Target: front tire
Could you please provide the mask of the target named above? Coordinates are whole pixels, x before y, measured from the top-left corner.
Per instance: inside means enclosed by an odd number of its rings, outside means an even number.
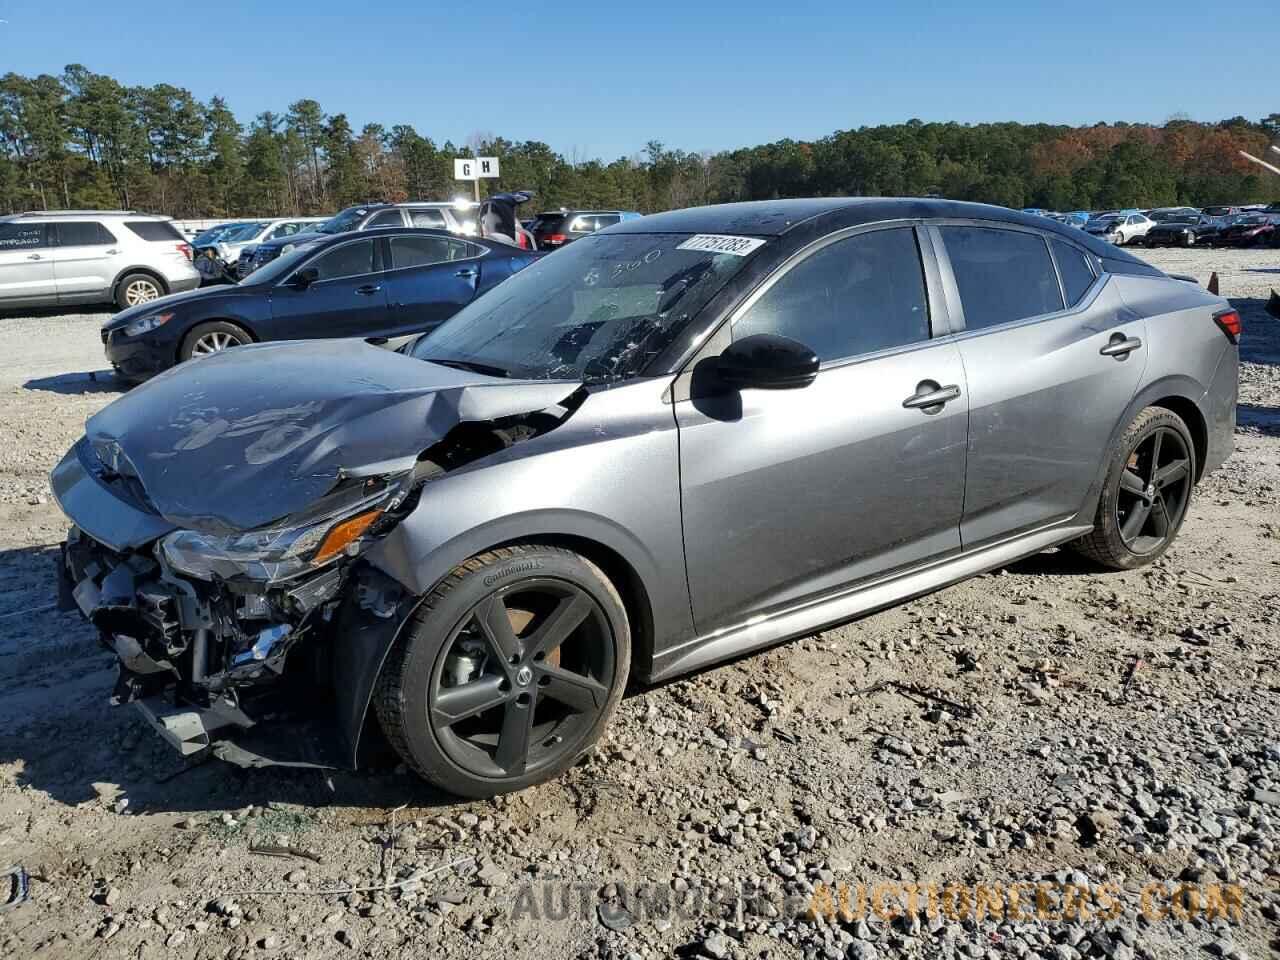
[[[1150,407],[1140,412],[1117,440],[1110,453],[1110,462],[1096,511],[1093,532],[1071,543],[1070,547],[1111,570],[1126,570],[1148,565],[1164,553],[1176,537],[1189,507],[1196,475],[1195,448],[1185,422],[1169,409]]]
[[[216,321],[199,324],[186,334],[180,349],[180,360],[185,361],[211,355],[238,346],[246,345],[253,342],[252,337],[241,326],[225,321]]]
[[[624,604],[608,577],[590,560],[565,548],[536,543],[494,549],[465,561],[436,586],[407,621],[379,677],[373,696],[375,713],[386,736],[405,763],[430,782],[460,797],[483,798],[521,789],[557,776],[579,759],[600,737],[624,690],[630,667],[630,628]]]

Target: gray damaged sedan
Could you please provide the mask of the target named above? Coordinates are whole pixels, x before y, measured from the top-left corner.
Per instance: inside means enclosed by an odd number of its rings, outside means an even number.
[[[103,409],[52,474],[57,499],[73,524],[58,565],[65,603],[81,610],[120,659],[115,701],[137,703],[166,738],[186,753],[208,749],[237,762],[362,763],[388,745],[414,770],[449,792],[478,798],[555,777],[597,740],[629,681],[656,681],[838,623],[1062,543],[1115,570],[1139,567],[1164,553],[1180,529],[1198,480],[1232,451],[1240,319],[1226,301],[1076,230],[1000,208],[936,200],[781,200],[684,210],[621,223],[530,266],[400,353],[342,340],[248,346],[167,372]]]

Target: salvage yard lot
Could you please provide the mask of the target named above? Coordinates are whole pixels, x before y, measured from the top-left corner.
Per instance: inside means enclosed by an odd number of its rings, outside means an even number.
[[[0,706],[0,866],[22,863],[33,876],[31,904],[0,916],[0,955],[16,957],[639,956],[828,956],[1265,957],[1280,950],[1280,426],[1280,325],[1261,310],[1270,286],[1280,286],[1280,251],[1139,250],[1160,268],[1206,280],[1213,269],[1246,322],[1236,455],[1200,487],[1180,537],[1162,560],[1138,572],[1097,574],[1071,554],[1054,551],[877,615],[626,699],[593,758],[557,781],[494,802],[454,803],[399,769],[347,772],[236,770],[217,761],[186,767],[132,712],[107,706],[115,666],[81,620],[53,610],[52,561],[66,525],[49,494],[46,475],[92,414],[121,393],[105,367],[97,329],[108,313],[0,317]],[[951,897],[952,916],[932,909],[921,892],[915,916],[817,919],[794,914],[820,884],[908,887],[1039,882],[1118,890],[1118,916],[1062,916],[1056,893],[1041,918],[965,920],[963,897]],[[1230,920],[1172,908],[1168,890],[1183,881],[1198,889],[1238,888],[1242,915]],[[668,891],[678,908],[665,920],[627,894],[643,883]],[[315,891],[380,886],[471,858],[391,890],[320,896]],[[308,851],[321,861],[251,853],[262,844]],[[734,910],[734,896],[758,884],[760,896]]]

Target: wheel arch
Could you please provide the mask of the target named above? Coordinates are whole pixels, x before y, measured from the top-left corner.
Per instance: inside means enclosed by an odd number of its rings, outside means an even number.
[[[1157,399],[1146,405],[1167,409],[1179,416],[1187,426],[1192,438],[1196,464],[1195,479],[1198,483],[1203,475],[1208,451],[1208,427],[1204,415],[1197,404],[1185,396],[1174,394]]]
[[[143,265],[126,267],[118,272],[111,283],[110,291],[113,301],[116,297],[121,283],[130,274],[144,274],[157,281],[162,291],[162,295],[167,295],[170,291],[170,285],[166,278],[155,268]]]
[[[415,563],[413,544],[397,538],[399,527],[361,559],[375,570],[399,584],[407,594],[391,618],[379,621],[358,611],[355,604],[343,604],[347,611],[338,618],[342,642],[336,645],[337,675],[348,677],[352,683],[335,691],[339,734],[352,767],[359,765],[373,690],[390,651],[410,617],[439,581],[471,557],[520,542],[560,546],[576,551],[604,570],[622,598],[632,630],[631,680],[647,678],[652,669],[656,632],[654,608],[639,556],[622,541],[623,534],[590,515],[583,516],[574,511],[548,513],[519,514],[441,544],[430,551],[431,564]]]
[[[574,550],[601,568],[622,596],[632,631],[632,674],[645,675],[652,666],[657,628],[650,581],[656,568],[653,556],[625,530],[602,517],[576,510],[521,512],[461,533],[445,542],[434,545],[425,559],[419,555],[414,542],[420,538],[411,531],[413,516],[406,520],[368,553],[368,561],[418,597],[425,597],[450,571],[473,556],[518,543],[532,543],[559,546]]]
[[[232,325],[244,331],[253,343],[260,343],[261,339],[252,328],[242,318],[223,316],[207,316],[189,323],[184,331],[175,344],[173,360],[175,364],[182,362],[182,350],[188,336],[199,326],[209,323],[224,323]]]
[[[620,553],[606,544],[588,537],[569,534],[542,534],[511,539],[493,545],[489,550],[520,543],[530,543],[567,548],[583,556],[601,569],[616,588],[623,601],[631,631],[632,652],[631,677],[647,675],[652,666],[654,628],[651,601],[643,579],[633,565]]]
[[[1197,483],[1203,473],[1208,438],[1207,423],[1198,402],[1207,392],[1206,386],[1186,375],[1173,375],[1155,380],[1138,391],[1117,420],[1100,458],[1094,482],[1077,517],[1091,524],[1106,475],[1111,452],[1117,440],[1132,421],[1143,410],[1154,405],[1169,410],[1182,417],[1191,433],[1197,461],[1196,470]]]

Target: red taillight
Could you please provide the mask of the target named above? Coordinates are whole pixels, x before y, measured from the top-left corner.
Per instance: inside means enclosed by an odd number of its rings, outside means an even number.
[[[1243,325],[1239,313],[1234,310],[1227,310],[1214,315],[1214,322],[1219,327],[1232,343],[1237,343],[1243,329]]]
[[[567,236],[562,234],[552,234],[545,237],[542,242],[547,244],[556,245],[565,243],[567,239]]]
[[[193,261],[193,256],[192,247],[185,242],[176,244],[177,249],[183,254],[188,261]]]

